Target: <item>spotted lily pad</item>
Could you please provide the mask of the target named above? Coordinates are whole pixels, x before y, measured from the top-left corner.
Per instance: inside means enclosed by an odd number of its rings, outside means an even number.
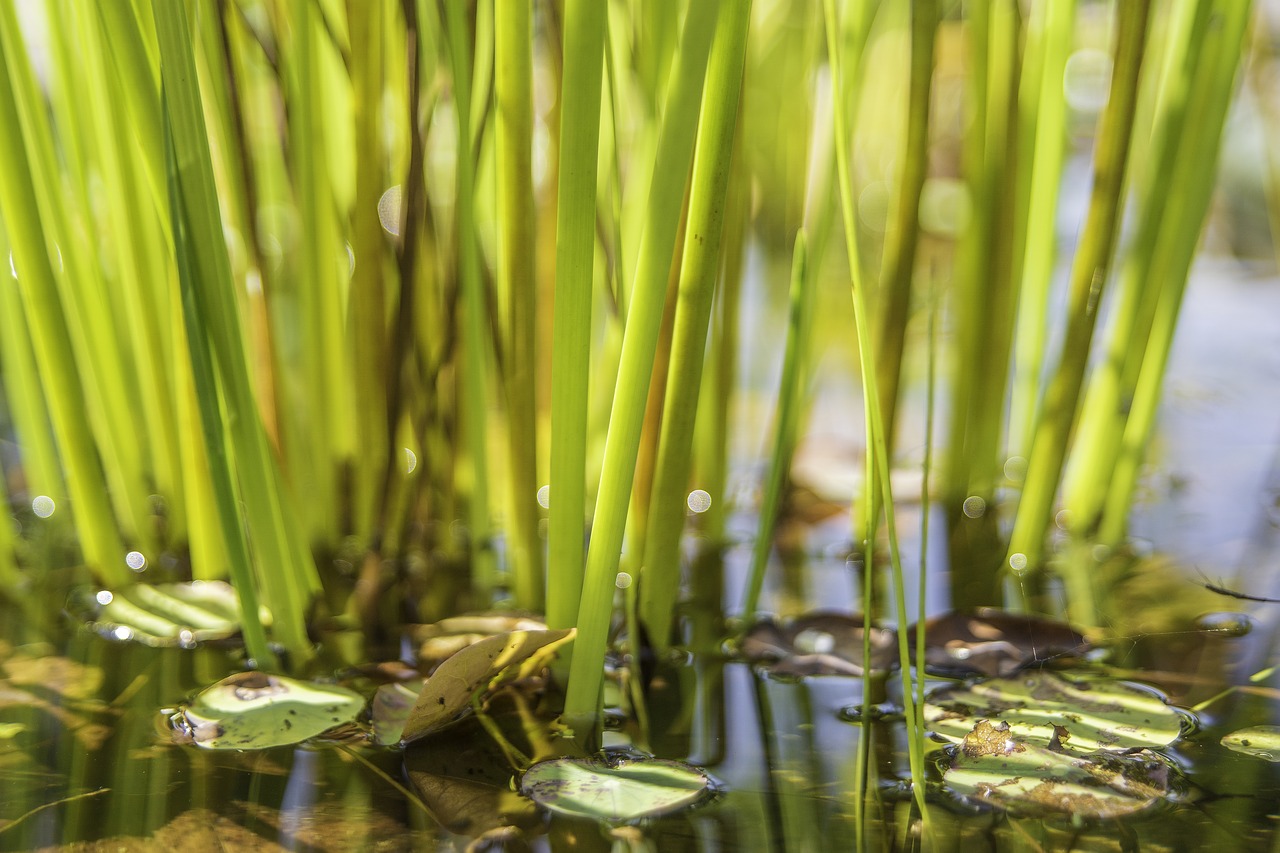
[[[1076,675],[1069,679],[1049,671],[1031,671],[1014,678],[989,679],[972,684],[943,688],[932,693],[925,702],[924,715],[928,729],[949,741],[961,743],[981,719],[1008,722],[1017,740],[1042,747],[1058,742],[1065,751],[1078,752],[1100,749],[1160,748],[1171,743],[1181,736],[1183,716],[1154,690],[1134,684],[1091,675]]]
[[[258,672],[245,672],[228,677],[199,694],[193,702],[172,716],[171,721],[179,738],[208,749],[262,749],[302,742],[355,719],[364,707],[364,700],[359,694],[338,686],[309,683]]]
[[[1123,755],[1101,750],[1083,755],[1066,752],[1056,747],[1043,747],[1017,738],[1011,725],[981,720],[965,735],[943,775],[944,786],[966,801],[994,806],[1016,816],[1043,817],[1058,814],[1087,819],[1110,819],[1142,811],[1166,799],[1177,798],[1187,787],[1171,762],[1146,749]]]
[[[476,613],[446,618],[435,623],[416,626],[410,631],[411,638],[418,643],[418,660],[425,669],[432,668],[462,649],[489,637],[514,631],[537,631],[546,630],[548,626],[543,622],[531,616],[514,615],[509,613]]]
[[[97,590],[73,594],[68,604],[68,611],[85,623],[89,629],[110,640],[136,642],[151,646],[179,646],[190,649],[202,642],[229,638],[240,631],[239,603],[236,592],[229,584],[219,581],[198,581],[190,583],[155,584],[135,584],[116,590]],[[269,613],[261,613],[265,624],[269,624]]]
[[[697,768],[678,762],[659,759],[634,759],[629,757],[616,760],[564,758],[553,759],[535,764],[526,771],[521,780],[520,791],[546,809],[562,814],[621,824],[678,811],[704,800],[712,790],[708,775]]]
[[[1225,736],[1220,741],[1223,746],[1234,751],[1273,762],[1280,762],[1280,726],[1259,725],[1240,729]]]
[[[474,643],[453,654],[434,671],[419,694],[403,730],[402,744],[422,737],[451,723],[468,708],[475,694],[498,683],[531,675],[543,669],[559,647],[570,641],[576,633],[574,629],[560,630],[524,630],[495,635]]]

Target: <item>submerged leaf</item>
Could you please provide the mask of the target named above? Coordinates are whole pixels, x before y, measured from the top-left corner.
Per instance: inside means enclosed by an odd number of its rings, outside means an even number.
[[[154,584],[136,584],[116,590],[100,590],[72,595],[67,609],[91,630],[110,640],[136,642],[151,646],[176,646],[191,648],[202,642],[229,638],[240,631],[238,595],[229,584],[219,581],[198,581],[190,583]],[[264,610],[264,624],[270,623]]]
[[[576,633],[574,629],[536,631],[516,631],[487,638],[466,647],[451,656],[434,671],[421,691],[404,728],[402,742],[408,743],[450,723],[469,706],[474,694],[500,680],[508,680],[529,675],[542,669],[560,646],[570,641]]]
[[[419,678],[406,681],[381,685],[375,692],[371,705],[371,717],[375,741],[382,745],[392,745],[399,742],[414,705],[425,682]]]
[[[1091,819],[1109,819],[1138,812],[1182,792],[1183,786],[1175,768],[1161,756],[1144,749],[1128,756],[1102,751],[1080,755],[1044,747],[1017,738],[1008,723],[995,724],[982,719],[964,737],[942,779],[947,788],[964,799],[993,806],[1017,816],[1038,817],[1059,814]]]
[[[1008,722],[1016,739],[1045,748],[1055,743],[1066,751],[1077,752],[1099,749],[1157,748],[1167,745],[1181,737],[1183,716],[1154,691],[1138,685],[1094,676],[1078,676],[1068,679],[1049,671],[1035,671],[1010,679],[990,679],[969,685],[959,685],[934,691],[925,702],[924,715],[929,730],[957,744],[970,734],[979,720],[998,720]]]
[[[1240,729],[1225,736],[1220,741],[1223,746],[1234,751],[1273,762],[1280,762],[1280,726],[1259,725]]]
[[[228,677],[199,694],[193,702],[173,716],[173,723],[182,735],[201,747],[213,749],[260,749],[299,743],[354,720],[364,707],[364,699],[358,694],[339,686],[308,683],[258,672],[245,672]]]
[[[1009,676],[1022,669],[1066,657],[1079,657],[1091,648],[1084,636],[1065,623],[1038,617],[1012,613],[992,608],[981,608],[972,613],[951,612],[925,622],[925,667],[932,672],[961,676],[975,673],[990,676]],[[914,634],[915,626],[908,630]]]
[[[692,766],[673,761],[657,759],[629,759],[613,762],[597,759],[560,758],[541,762],[530,767],[521,778],[520,791],[545,808],[563,814],[615,823],[627,823],[680,810],[702,801],[712,791],[710,780],[706,773]]]
[[[782,625],[766,620],[754,625],[743,639],[741,653],[747,660],[765,667],[774,675],[793,676],[832,675],[861,676],[863,672],[863,633],[867,630],[862,615],[818,611],[795,618]],[[895,667],[898,661],[894,633],[873,626],[870,630],[871,648],[871,666],[873,671],[888,671]]]

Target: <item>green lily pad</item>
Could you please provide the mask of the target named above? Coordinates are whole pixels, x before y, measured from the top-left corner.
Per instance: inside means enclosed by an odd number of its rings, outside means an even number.
[[[1140,812],[1164,800],[1178,797],[1185,787],[1175,767],[1160,756],[1145,749],[1125,755],[1100,750],[1082,756],[1021,741],[1007,723],[978,722],[962,740],[949,769],[942,774],[947,789],[970,802],[986,804],[1021,817],[1071,816],[1075,818],[1109,819]]]
[[[1058,743],[1064,750],[1077,753],[1100,749],[1160,748],[1180,738],[1183,716],[1154,691],[1141,686],[1091,675],[1066,678],[1049,671],[1032,671],[1013,678],[988,679],[971,684],[943,688],[932,693],[925,702],[924,717],[929,730],[954,743],[962,742],[980,720],[1004,721],[1010,725],[1015,739],[1042,747]]]
[[[112,641],[136,642],[155,647],[174,646],[192,648],[202,642],[229,638],[240,631],[238,595],[229,584],[219,581],[199,581],[190,583],[154,584],[136,584],[116,590],[99,590],[73,595],[67,609],[91,630]],[[264,624],[269,624],[269,614],[263,611]]]
[[[245,672],[228,677],[199,694],[192,704],[175,713],[171,720],[180,738],[210,749],[261,749],[299,743],[355,719],[364,707],[364,700],[359,694],[338,686],[308,683],[258,672]]]
[[[1220,741],[1223,746],[1236,752],[1274,762],[1280,762],[1280,726],[1259,725],[1240,729],[1225,736]]]
[[[520,791],[543,807],[557,813],[615,823],[626,823],[673,812],[692,806],[710,795],[711,785],[708,775],[697,768],[674,761],[659,759],[624,759],[616,762],[599,759],[557,758],[535,764],[522,775]]]
[[[495,686],[499,682],[529,676],[543,669],[559,647],[571,640],[576,633],[575,629],[514,631],[486,638],[457,651],[434,671],[419,694],[403,730],[402,743],[409,743],[451,723],[467,708],[478,691]]]

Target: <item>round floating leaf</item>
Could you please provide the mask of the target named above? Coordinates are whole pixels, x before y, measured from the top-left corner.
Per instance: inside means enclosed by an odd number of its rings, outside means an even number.
[[[339,686],[314,684],[257,672],[246,672],[228,677],[199,694],[193,703],[174,716],[173,723],[180,733],[202,747],[216,749],[261,749],[298,743],[321,734],[332,728],[353,721],[364,707],[364,699],[358,694]]]
[[[954,611],[934,618],[925,623],[925,668],[931,672],[963,676],[974,673],[981,675],[1007,677],[1022,669],[1065,657],[1079,657],[1091,648],[1084,636],[1068,624],[1039,617],[1007,612],[993,608],[980,608],[971,613]],[[913,625],[909,630],[913,635],[916,629]],[[911,651],[914,662],[914,644]]]
[[[1280,762],[1280,727],[1264,725],[1242,728],[1225,736],[1221,740],[1222,745],[1234,751],[1273,762]]]
[[[542,806],[557,813],[615,823],[627,823],[680,810],[703,800],[711,790],[710,780],[706,773],[689,765],[662,759],[630,759],[614,762],[597,759],[558,758],[534,764],[521,778],[521,792]]]
[[[1064,750],[1077,753],[1097,749],[1157,748],[1168,745],[1181,736],[1183,716],[1153,689],[1095,676],[1075,676],[1069,679],[1047,671],[1035,671],[1013,678],[989,679],[972,684],[943,688],[929,695],[923,712],[929,729],[952,742],[961,742],[980,720],[1005,721],[1011,726],[1014,738],[1041,747],[1059,743]]]
[[[201,642],[229,638],[240,630],[238,596],[230,585],[220,581],[198,581],[190,583],[156,584],[136,584],[117,590],[99,590],[73,595],[68,606],[69,611],[84,622],[90,629],[111,640],[139,642],[151,646],[179,646],[190,649]],[[263,611],[264,625],[269,623],[269,614]]]
[[[1061,814],[1075,818],[1108,819],[1139,812],[1163,800],[1178,796],[1184,786],[1175,768],[1163,758],[1145,749],[1129,756],[1103,751],[1079,755],[1020,741],[1008,724],[979,721],[960,743],[950,768],[943,772],[943,782],[949,790],[970,802],[988,804],[1017,816],[1040,817]]]
[[[863,672],[863,634],[869,630],[871,650],[870,663],[873,671],[887,671],[896,667],[898,662],[895,633],[876,627],[866,628],[862,615],[817,611],[800,616],[781,625],[769,620],[759,622],[750,629],[742,641],[741,652],[744,658],[765,668],[774,675],[796,677],[827,675],[861,676]]]

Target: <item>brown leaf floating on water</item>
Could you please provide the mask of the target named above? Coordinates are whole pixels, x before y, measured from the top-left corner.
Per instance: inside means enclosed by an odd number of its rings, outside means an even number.
[[[1079,657],[1092,648],[1084,636],[1066,623],[1040,617],[1013,613],[993,608],[981,608],[971,613],[951,612],[925,622],[925,666],[928,671],[951,675],[976,674],[1005,677],[1025,668],[1067,658]]]
[[[781,625],[769,620],[758,623],[749,630],[742,643],[740,652],[744,658],[767,668],[772,674],[797,677],[820,675],[862,676],[863,670],[863,636],[865,621],[861,615],[824,611],[817,611],[794,618]],[[881,628],[871,627],[871,662],[873,671],[889,671],[898,663],[893,632]]]

